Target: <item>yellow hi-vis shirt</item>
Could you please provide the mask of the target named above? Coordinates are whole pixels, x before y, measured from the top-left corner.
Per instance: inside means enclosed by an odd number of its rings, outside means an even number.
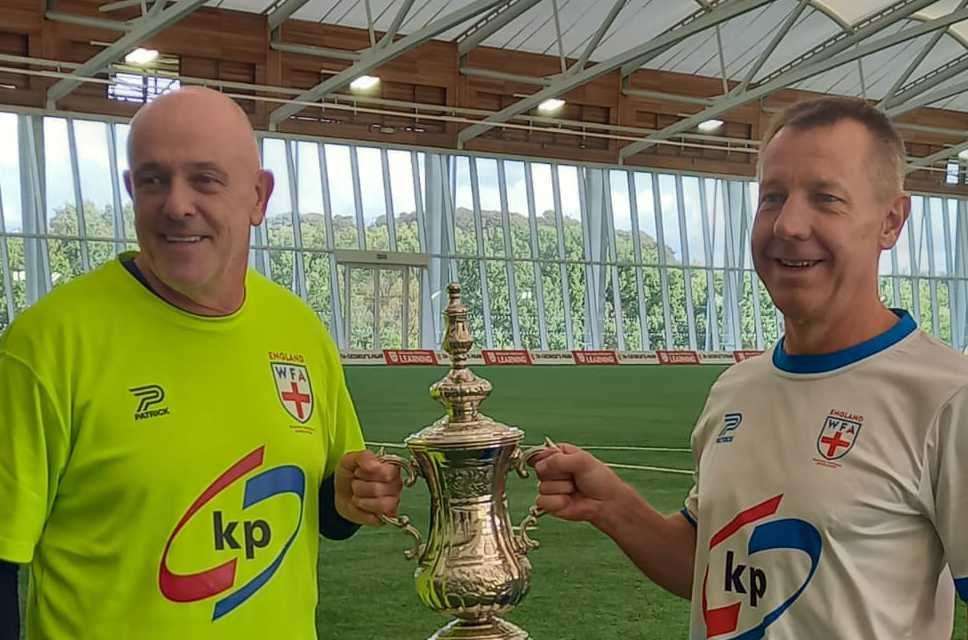
[[[0,560],[31,565],[26,625],[29,640],[244,640],[250,638],[314,639],[317,596],[318,488],[344,453],[364,448],[359,425],[345,385],[337,349],[312,311],[288,291],[249,271],[244,306],[231,316],[207,319],[181,311],[151,293],[116,260],[55,290],[23,313],[0,339]]]

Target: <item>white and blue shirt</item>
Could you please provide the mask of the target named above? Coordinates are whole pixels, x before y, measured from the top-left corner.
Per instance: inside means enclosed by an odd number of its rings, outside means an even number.
[[[908,313],[898,311],[899,321],[886,333],[843,351],[821,356],[785,354],[782,339],[772,351],[728,369],[712,388],[691,440],[697,474],[682,513],[698,527],[692,599],[691,639],[885,639],[950,640],[953,619],[955,586],[963,599],[968,599],[968,376],[968,359],[919,330]]]

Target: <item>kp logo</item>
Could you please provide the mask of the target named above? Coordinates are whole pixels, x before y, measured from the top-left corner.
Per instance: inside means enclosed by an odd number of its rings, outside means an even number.
[[[304,424],[309,421],[313,411],[314,402],[311,384],[307,367],[303,365],[286,362],[271,361],[270,364],[279,397],[286,411],[295,419]]]
[[[246,475],[262,466],[265,447],[260,447],[237,462],[207,487],[182,516],[167,540],[160,562],[159,589],[165,597],[173,602],[188,603],[226,594],[215,603],[212,620],[218,620],[242,604],[268,583],[279,568],[301,528],[305,490],[305,473],[297,466],[285,465],[266,470],[247,479],[245,483],[242,511],[275,496],[290,493],[299,496],[298,519],[295,529],[279,553],[261,572],[246,583],[233,590],[236,580],[239,557],[196,573],[180,574],[172,572],[168,566],[169,552],[179,533],[202,507]],[[241,550],[244,546],[244,558],[248,561],[255,560],[258,550],[267,546],[273,536],[270,524],[263,519],[226,521],[221,510],[213,513],[214,550],[219,551],[226,549]],[[241,538],[236,530],[242,524]]]
[[[716,443],[729,443],[733,441],[734,437],[733,432],[737,430],[742,423],[743,417],[742,413],[729,413],[724,415],[724,425],[717,438],[716,439]]]
[[[787,550],[803,552],[809,557],[811,564],[808,574],[798,590],[775,608],[763,614],[756,625],[734,636],[730,636],[730,640],[761,640],[765,636],[767,628],[783,615],[801,595],[812,579],[818,566],[822,550],[822,541],[819,533],[813,525],[798,519],[783,519],[765,522],[754,527],[749,538],[746,554],[750,558],[758,553],[773,550]],[[756,611],[769,591],[768,571],[751,564],[741,564],[732,550],[726,553],[723,592],[737,594],[738,602],[717,608],[710,608],[707,601],[709,570],[707,565],[703,584],[702,609],[708,638],[736,632],[739,627],[740,615],[744,604]],[[740,513],[710,538],[709,552],[745,528],[773,516],[778,510],[783,497],[779,495]]]

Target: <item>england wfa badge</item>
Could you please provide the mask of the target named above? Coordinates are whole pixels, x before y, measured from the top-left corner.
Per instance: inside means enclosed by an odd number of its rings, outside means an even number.
[[[827,460],[836,460],[843,457],[852,449],[858,438],[862,427],[863,417],[854,415],[839,411],[833,411],[826,419],[818,437],[817,448],[821,456]]]
[[[305,365],[274,361],[270,363],[279,399],[287,412],[295,419],[304,424],[309,420],[313,412],[314,398],[308,371]]]

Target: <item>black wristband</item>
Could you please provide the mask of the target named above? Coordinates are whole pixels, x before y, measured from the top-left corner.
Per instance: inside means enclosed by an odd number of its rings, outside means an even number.
[[[18,591],[18,565],[0,561],[0,640],[20,640],[20,617]]]
[[[331,475],[321,483],[319,493],[319,533],[328,539],[335,540],[345,540],[354,535],[359,530],[360,525],[345,519],[338,512],[335,505],[335,476]]]

